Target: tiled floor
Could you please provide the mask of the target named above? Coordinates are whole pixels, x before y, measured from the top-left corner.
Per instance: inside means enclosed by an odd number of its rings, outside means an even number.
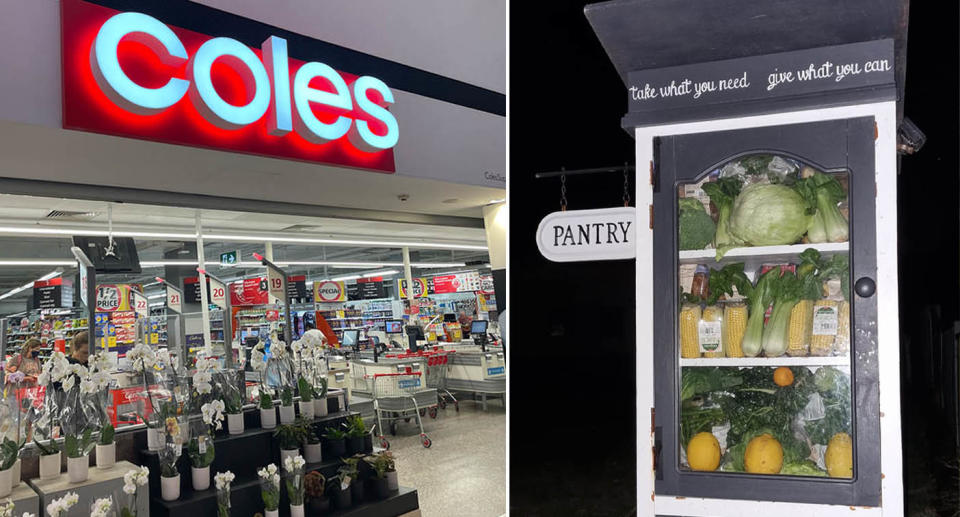
[[[482,411],[479,404],[464,401],[458,414],[451,405],[440,411],[437,420],[424,417],[424,430],[433,442],[431,448],[425,450],[420,443],[415,421],[406,424],[401,421],[397,436],[386,434],[396,458],[399,481],[401,485],[414,487],[418,490],[421,509],[423,517],[498,517],[506,513],[506,425],[505,410],[499,400],[489,401],[487,412]]]

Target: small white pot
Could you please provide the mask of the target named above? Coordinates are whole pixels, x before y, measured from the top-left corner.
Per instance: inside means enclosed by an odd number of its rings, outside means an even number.
[[[337,395],[339,411],[343,412],[347,410],[345,403],[345,400],[343,392],[341,392]]]
[[[279,510],[265,510],[265,517],[279,517]]]
[[[164,431],[161,429],[148,428],[147,433],[148,449],[151,451],[157,451],[164,447],[163,446],[165,441]]]
[[[97,444],[95,453],[96,465],[97,467],[102,469],[111,468],[116,462],[116,443],[112,443],[107,445],[103,445]]]
[[[21,475],[21,459],[18,458],[14,464],[12,468],[13,472],[12,473],[11,484],[14,489],[22,483]]]
[[[300,450],[298,449],[289,450],[281,449],[280,462],[280,468],[283,469],[283,466],[287,457],[291,457],[292,458],[300,454]]]
[[[89,457],[86,455],[76,458],[70,457],[67,458],[67,466],[68,476],[71,483],[80,483],[86,481],[89,476]]]
[[[318,463],[322,462],[322,444],[319,443],[315,444],[306,443],[304,447],[304,458],[307,463]]]
[[[322,417],[327,416],[328,412],[327,400],[325,396],[314,400],[314,417]]]
[[[240,414],[227,414],[228,434],[233,435],[240,434],[244,432],[244,416],[241,412]]]
[[[207,490],[210,486],[210,466],[201,468],[191,467],[192,480],[192,484],[194,491],[200,491]]]
[[[272,429],[276,427],[276,407],[269,409],[260,409],[261,423],[261,427],[264,429]]]
[[[391,491],[395,491],[399,489],[397,471],[388,471],[384,474],[387,480],[388,489]]]
[[[39,459],[39,467],[40,479],[46,480],[55,478],[59,476],[61,472],[61,454],[59,451],[55,454],[49,455],[41,455]]]
[[[291,517],[304,517],[304,505],[294,505],[290,504],[290,511]]]
[[[0,497],[5,497],[9,496],[12,491],[12,483],[13,465],[9,469],[0,471]]]
[[[180,474],[174,477],[161,477],[161,496],[164,501],[170,501],[177,500],[180,495]]]
[[[298,402],[300,411],[301,417],[306,420],[310,420],[314,419],[314,414],[315,414],[313,401],[305,402]]]
[[[295,413],[294,406],[290,405],[291,406],[281,406],[279,411],[280,415],[280,424],[292,424],[295,420]]]

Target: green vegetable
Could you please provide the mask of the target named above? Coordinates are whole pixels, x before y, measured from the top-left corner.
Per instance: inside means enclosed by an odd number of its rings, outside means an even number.
[[[705,183],[702,187],[718,210],[718,220],[716,226],[716,232],[713,243],[716,250],[716,261],[721,260],[724,254],[731,249],[744,245],[743,241],[732,235],[728,230],[730,216],[734,203],[742,188],[742,180],[737,177],[725,177],[713,182]]]
[[[794,272],[784,271],[780,277],[775,279],[773,286],[774,300],[771,315],[762,334],[762,347],[767,357],[777,357],[784,354],[788,345],[788,334],[791,311],[801,297],[801,283]],[[779,267],[773,269],[779,271]]]
[[[679,249],[684,250],[695,250],[705,248],[714,238],[716,227],[712,219],[698,200],[691,198],[680,198],[679,203]]]
[[[805,167],[800,174],[804,177],[798,181],[794,187],[803,198],[807,206],[807,212],[814,214],[808,229],[808,240],[813,243],[832,242],[847,242],[849,235],[848,222],[839,211],[838,204],[846,198],[846,194],[838,181],[833,176],[820,173],[809,167]]]
[[[827,473],[816,466],[816,464],[809,460],[795,463],[786,463],[784,464],[780,473],[784,475],[804,476],[827,477]]]
[[[744,272],[744,263],[731,263],[718,270],[710,269],[709,276],[709,296],[706,301],[707,305],[711,305],[715,304],[721,295],[734,296],[734,288],[741,294],[749,290],[750,281]]]
[[[850,433],[851,422],[850,393],[850,381],[846,374],[832,367],[820,367],[814,375],[814,384],[824,402],[825,414],[822,419],[806,422],[804,428],[811,442],[816,444],[827,445],[831,437],[840,432]]]
[[[829,262],[823,263],[819,272],[819,276],[821,283],[832,278],[839,278],[841,282],[841,290],[845,299],[849,301],[849,257],[845,254],[837,254],[832,256]]]
[[[756,357],[763,348],[763,325],[765,313],[767,308],[773,300],[775,284],[780,270],[775,268],[763,274],[757,281],[757,285],[751,288],[745,285],[745,292],[740,292],[747,298],[749,313],[745,332],[742,343],[742,349],[745,356],[750,357]]]
[[[712,368],[692,368],[683,370],[681,385],[681,401],[686,401],[697,395],[730,388],[743,384],[743,379],[736,368],[724,368],[714,367]]]
[[[804,198],[793,189],[782,185],[764,184],[754,184],[745,188],[736,199],[729,219],[729,231],[735,237],[754,246],[782,245],[795,243],[807,232],[810,218]]]

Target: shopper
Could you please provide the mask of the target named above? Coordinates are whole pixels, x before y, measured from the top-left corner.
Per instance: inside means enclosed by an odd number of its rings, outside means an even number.
[[[84,366],[88,366],[89,350],[89,334],[85,331],[81,331],[74,336],[71,343],[71,354],[66,358],[70,364],[79,364]]]
[[[462,335],[466,336],[470,334],[471,326],[473,318],[467,315],[465,310],[460,310],[458,321],[461,327]]]
[[[20,353],[15,355],[7,362],[5,370],[7,373],[22,372],[25,376],[21,383],[21,387],[36,387],[37,376],[41,373],[41,366],[39,358],[40,349],[42,345],[41,340],[34,338],[30,338],[22,345]]]

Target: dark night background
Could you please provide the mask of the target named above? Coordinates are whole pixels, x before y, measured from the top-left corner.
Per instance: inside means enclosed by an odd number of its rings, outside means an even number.
[[[635,433],[634,270],[632,261],[559,264],[542,259],[535,245],[535,231],[542,216],[559,209],[559,179],[534,180],[535,172],[634,164],[634,141],[619,125],[626,108],[624,87],[582,13],[585,1],[538,2],[535,10],[513,1],[510,20],[511,228],[511,403],[510,426],[511,511],[513,515],[635,515]],[[929,138],[920,153],[902,158],[899,216],[904,453],[908,515],[954,515],[957,509],[956,407],[956,342],[950,330],[957,318],[960,295],[960,224],[958,168],[958,7],[956,2],[913,2],[910,12],[905,112]],[[569,210],[622,206],[623,176],[616,173],[567,177]],[[583,93],[590,93],[591,105],[581,103]]]

